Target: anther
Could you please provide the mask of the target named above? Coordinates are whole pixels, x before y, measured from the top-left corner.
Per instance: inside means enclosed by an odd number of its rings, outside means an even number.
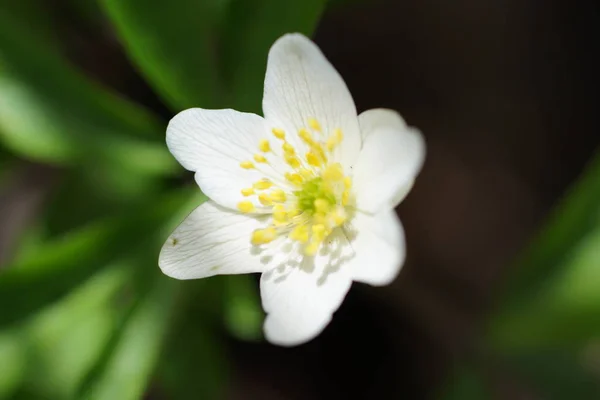
[[[309,118],[308,122],[310,127],[314,130],[317,131],[321,131],[321,127],[319,123],[316,119],[312,118]]]
[[[300,186],[301,186],[304,180],[303,180],[302,176],[296,173],[285,173],[285,178],[289,181],[295,185]]]
[[[252,235],[251,241],[253,245],[257,245],[269,243],[275,239],[277,235],[276,229],[273,227],[268,227],[270,228],[255,230]]]
[[[271,150],[269,141],[266,139],[262,139],[259,143],[259,149],[263,152],[267,153],[268,152]]]
[[[254,164],[250,161],[244,161],[240,163],[240,167],[246,169],[251,169],[255,168]]]
[[[247,197],[253,195],[255,193],[254,188],[245,188],[241,190],[242,195]]]
[[[309,237],[308,227],[305,225],[298,225],[290,232],[289,237],[290,239],[295,240],[301,243],[304,243],[308,241]]]
[[[273,135],[277,138],[283,140],[285,137],[285,133],[282,129],[278,128],[273,128],[272,131]]]
[[[249,201],[242,201],[237,204],[238,209],[243,213],[250,213],[256,210],[253,203]]]
[[[260,154],[255,154],[253,157],[256,162],[259,163],[267,163],[267,158]]]
[[[272,200],[272,201],[281,203],[286,201],[286,195],[284,191],[282,189],[278,188],[272,191],[270,195]]]
[[[268,206],[272,204],[272,202],[271,198],[268,193],[262,192],[264,193],[259,194],[258,198],[260,203],[266,206]]]
[[[284,142],[282,146],[282,148],[286,154],[294,155],[295,153],[295,149],[292,145],[287,142]]]
[[[328,201],[322,198],[317,198],[319,199],[314,200],[314,204],[315,208],[316,211],[322,213],[326,213],[329,211],[330,205]]]
[[[309,164],[313,166],[317,167],[321,166],[321,160],[318,156],[311,152],[308,152],[306,155],[306,159],[308,163]]]
[[[258,190],[265,190],[270,188],[273,184],[271,181],[265,178],[262,179],[258,181],[253,184],[253,187]]]
[[[299,160],[295,155],[291,155],[286,153],[284,157],[287,164],[291,166],[291,167],[295,169],[300,167],[302,165],[301,164]]]

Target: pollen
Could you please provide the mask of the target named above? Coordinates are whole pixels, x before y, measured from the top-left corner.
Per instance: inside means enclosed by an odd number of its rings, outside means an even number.
[[[324,214],[328,212],[329,211],[330,203],[326,200],[322,198],[317,198],[319,199],[314,200],[314,207],[317,212],[324,213]]]
[[[282,224],[287,222],[288,218],[288,214],[285,208],[285,206],[278,204],[273,209],[273,217],[276,223]]]
[[[253,184],[253,188],[257,190],[265,190],[271,188],[273,185],[273,183],[269,180],[265,178],[262,179],[258,181]]]
[[[265,153],[270,152],[270,150],[271,150],[269,141],[266,139],[262,139],[259,143],[259,150]]]
[[[291,240],[295,240],[301,243],[306,243],[309,239],[309,231],[307,226],[305,225],[297,225],[291,232],[289,236]]]
[[[310,146],[315,144],[315,143],[310,132],[308,130],[304,129],[300,129],[298,133],[298,135],[306,144]]]
[[[346,178],[350,179],[348,178],[350,177],[344,177],[342,166],[338,163],[334,163],[336,164],[331,164],[327,166],[323,173],[323,179],[327,180],[336,181],[344,180]]]
[[[250,239],[252,244],[256,246],[266,245],[279,237],[287,237],[300,253],[309,256],[315,256],[331,235],[353,217],[354,197],[352,190],[352,177],[346,174],[343,166],[337,160],[336,150],[343,141],[342,129],[324,130],[316,118],[307,118],[307,126],[289,135],[292,139],[287,138],[284,129],[276,128],[271,129],[273,136],[281,141],[281,151],[273,151],[269,140],[263,139],[258,142],[258,153],[253,155],[253,160],[240,162],[241,168],[261,170],[265,163],[288,182],[282,182],[277,178],[269,179],[265,177],[253,183],[252,187],[240,189],[243,197],[258,196],[252,201],[239,201],[238,208],[241,212],[248,213],[255,212],[255,204],[260,205],[261,211],[265,210],[270,211],[270,222],[262,229],[258,229],[253,232]],[[273,163],[274,157],[279,157],[285,164]],[[285,170],[277,171],[276,166],[282,166]],[[271,153],[268,160],[265,153]],[[296,148],[292,143],[300,144]]]
[[[352,186],[352,181],[351,177],[347,176],[343,179],[345,189],[350,189]]]
[[[320,167],[322,163],[321,164],[321,159],[315,154],[311,152],[308,152],[306,155],[306,159],[308,163],[309,164],[316,167]]]
[[[312,118],[311,117],[308,121],[309,125],[311,128],[312,129],[319,132],[321,131],[321,127],[319,123],[316,119]]]
[[[254,194],[255,194],[254,188],[245,188],[241,190],[242,195],[246,197],[250,196]]]
[[[301,186],[304,181],[303,177],[300,175],[296,173],[286,173],[285,176],[286,179],[293,184],[297,186]]]
[[[295,153],[295,149],[292,145],[287,142],[284,142],[282,146],[282,148],[286,154],[294,155]]]
[[[257,245],[269,243],[273,241],[277,236],[277,230],[273,227],[267,227],[269,228],[256,230],[253,232],[251,240],[252,244]]]
[[[282,129],[278,128],[273,128],[272,131],[273,135],[278,139],[283,140],[285,139],[285,133]]]
[[[253,157],[256,162],[259,163],[266,163],[268,162],[265,156],[264,156],[260,154],[255,154]]]
[[[286,201],[286,195],[284,191],[282,189],[278,188],[272,191],[270,195],[272,201],[281,203]]]
[[[254,211],[255,211],[255,207],[253,203],[249,201],[242,201],[237,204],[238,209],[243,213],[250,213]]]
[[[272,204],[272,200],[269,194],[264,192],[260,194],[259,194],[258,198],[260,203],[265,206],[268,206]]]
[[[285,158],[286,163],[290,166],[295,169],[300,167],[301,165],[300,161],[295,155],[291,155],[286,153]]]

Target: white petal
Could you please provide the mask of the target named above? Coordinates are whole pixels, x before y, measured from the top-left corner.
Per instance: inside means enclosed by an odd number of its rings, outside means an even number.
[[[351,244],[356,254],[347,267],[351,268],[353,280],[376,286],[386,285],[392,282],[397,276],[405,259],[405,245],[404,232],[400,221],[393,210],[385,210],[373,216],[359,212],[353,218],[350,226],[346,228],[347,235],[351,240]]]
[[[353,252],[343,234],[340,232],[332,238],[330,248],[326,253],[321,252],[316,257],[305,257],[297,262],[293,260],[284,262],[265,273],[261,276],[261,292],[263,307],[268,314],[266,319],[264,328],[266,337],[271,343],[287,346],[297,345],[310,340],[319,334],[327,325],[331,319],[333,312],[338,309],[351,285],[350,269],[346,265],[353,256]]]
[[[351,166],[356,160],[361,143],[356,109],[351,95],[344,81],[315,44],[301,34],[288,34],[277,40],[269,52],[263,99],[263,112],[270,125],[295,133],[301,128],[308,128],[308,118],[316,118],[325,133],[330,132],[337,128],[342,129],[344,137],[339,149],[339,161],[346,166]],[[296,135],[287,135],[292,139]],[[301,146],[297,142],[293,145]]]
[[[359,117],[364,142],[358,160],[354,167],[354,174],[353,181],[357,198],[357,207],[364,211],[375,213],[382,209],[393,208],[401,201],[411,188],[414,179],[422,167],[425,155],[425,143],[421,133],[417,129],[406,126],[399,114],[392,110],[374,109],[362,113]]]
[[[266,271],[265,265],[261,257],[255,253],[254,249],[250,242],[251,234],[255,229],[264,228],[266,224],[265,217],[253,217],[233,212],[217,205],[211,201],[207,201],[197,208],[175,229],[161,249],[159,260],[159,266],[166,275],[178,279],[194,279],[207,277],[219,274],[238,274],[260,272]]]
[[[269,135],[263,118],[254,114],[238,112],[230,109],[222,110],[208,110],[196,108],[182,111],[170,121],[167,130],[167,144],[171,152],[186,169],[196,172],[195,178],[202,191],[211,199],[222,206],[237,210],[237,203],[243,200],[252,200],[260,211],[261,207],[255,196],[244,198],[241,194],[240,189],[251,187],[253,182],[265,177],[283,185],[287,185],[278,172],[282,170],[280,158],[267,156],[272,166],[254,163],[261,170],[240,168],[240,161],[253,161],[253,154],[257,153],[260,139],[269,139],[275,145],[274,139]]]

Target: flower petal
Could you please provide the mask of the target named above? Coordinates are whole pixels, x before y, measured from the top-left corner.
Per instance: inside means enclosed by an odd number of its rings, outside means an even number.
[[[268,314],[264,324],[265,336],[271,343],[287,346],[293,346],[309,341],[320,333],[328,325],[334,311],[338,309],[351,285],[350,271],[346,264],[354,255],[343,233],[339,232],[330,241],[330,249],[313,257],[304,257],[294,264],[294,260],[285,262],[262,274],[260,284],[263,307]]]
[[[371,215],[358,212],[353,219],[351,225],[346,229],[347,236],[351,238],[351,244],[356,254],[347,267],[351,268],[353,280],[376,286],[382,286],[391,283],[397,276],[405,259],[405,241],[403,228],[394,210],[386,210],[375,215]]]
[[[269,159],[270,164],[254,164],[258,169],[244,169],[239,164],[244,161],[253,161],[253,154],[258,153],[259,140],[266,139],[275,142],[269,135],[263,118],[254,114],[238,112],[230,109],[218,110],[208,110],[196,108],[182,111],[170,121],[167,130],[167,144],[172,154],[187,169],[196,172],[195,178],[202,191],[212,200],[225,207],[237,210],[237,204],[242,200],[253,201],[259,212],[264,210],[256,198],[243,198],[240,189],[251,187],[253,183],[264,177],[268,178],[281,185],[288,185],[278,171],[284,171],[280,158],[274,156]]]
[[[260,257],[253,252],[253,247],[250,242],[252,231],[265,226],[265,217],[251,217],[230,211],[217,205],[211,201],[207,201],[193,211],[175,230],[169,237],[161,250],[159,257],[159,265],[163,273],[177,279],[194,279],[207,277],[219,274],[237,274],[261,272],[266,269]]]
[[[421,133],[417,129],[407,126],[399,114],[392,110],[374,109],[362,113],[359,117],[364,142],[357,162],[354,167],[354,174],[353,181],[357,197],[357,207],[365,212],[376,213],[382,209],[393,208],[401,201],[411,188],[414,179],[422,167],[425,155],[425,143]]]
[[[301,34],[287,34],[276,41],[269,52],[265,81],[263,103],[263,111],[268,123],[274,127],[281,128],[288,132],[296,133],[300,128],[308,128],[308,119],[313,118],[319,122],[324,133],[330,133],[338,128],[342,130],[344,138],[338,150],[339,160],[342,164],[349,167],[355,162],[360,150],[361,142],[356,109],[351,94],[342,78],[314,43]],[[297,140],[293,145],[302,147]],[[287,135],[293,140],[296,135]]]

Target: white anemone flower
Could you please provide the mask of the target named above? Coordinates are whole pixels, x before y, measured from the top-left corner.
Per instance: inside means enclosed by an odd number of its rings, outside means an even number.
[[[409,127],[395,110],[372,109],[358,115],[352,98],[344,81],[314,43],[300,34],[288,34],[278,39],[270,49],[264,87],[263,107],[264,117],[229,109],[215,110],[195,108],[182,111],[170,121],[167,130],[167,146],[182,166],[195,173],[195,180],[209,200],[193,211],[168,239],[161,251],[158,264],[166,275],[179,279],[198,279],[220,274],[261,273],[260,288],[263,307],[267,314],[263,330],[268,341],[289,347],[311,340],[325,328],[341,304],[353,281],[379,286],[388,284],[395,279],[405,259],[404,231],[394,209],[407,195],[424,160],[425,144],[420,131]]]

